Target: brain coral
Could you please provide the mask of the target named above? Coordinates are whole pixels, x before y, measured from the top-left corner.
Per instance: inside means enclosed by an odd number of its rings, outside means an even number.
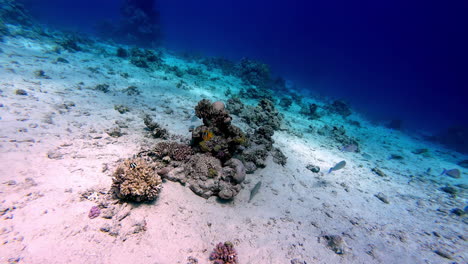
[[[120,199],[134,201],[138,202],[149,201],[156,199],[162,187],[162,181],[160,177],[156,172],[154,167],[148,162],[141,158],[137,158],[133,159],[128,159],[122,162],[117,168],[113,175],[113,183],[111,189],[115,196]]]

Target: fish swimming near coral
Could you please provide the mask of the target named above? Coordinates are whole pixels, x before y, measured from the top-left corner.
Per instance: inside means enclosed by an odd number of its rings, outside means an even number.
[[[214,134],[212,131],[206,130],[204,132],[203,130],[202,137],[204,141],[206,141],[211,140],[209,139],[213,138]]]
[[[336,171],[341,169],[345,167],[346,163],[346,161],[342,160],[344,161],[341,161],[331,168],[330,168],[328,173],[331,173],[332,171]]]
[[[438,176],[441,176],[445,174],[446,175],[453,178],[461,178],[461,173],[459,169],[453,169],[449,170],[443,169],[442,173]]]
[[[260,180],[254,187],[251,191],[250,193],[250,197],[248,202],[250,203],[251,201],[258,192],[261,186],[262,182]]]
[[[357,152],[358,150],[358,146],[355,144],[348,144],[350,145],[343,146],[340,151],[343,152]]]

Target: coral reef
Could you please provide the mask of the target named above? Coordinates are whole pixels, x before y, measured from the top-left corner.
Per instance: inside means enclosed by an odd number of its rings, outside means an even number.
[[[247,139],[244,133],[237,127],[231,124],[232,118],[226,110],[224,104],[220,101],[212,103],[208,100],[202,99],[195,108],[195,115],[203,120],[203,125],[194,128],[192,132],[192,145],[196,151],[201,152],[209,153],[218,158],[223,162],[229,159],[238,151],[240,146],[246,144]]]
[[[212,71],[214,67],[215,68],[219,69],[222,71],[223,75],[235,75],[236,73],[236,64],[233,62],[227,59],[220,57],[210,57],[212,58],[207,58],[202,60],[201,63],[205,65],[206,66],[208,71]]]
[[[130,50],[130,62],[134,65],[138,67],[143,68],[153,69],[153,70],[161,68],[163,65],[162,54],[159,52],[153,52],[155,51],[148,49],[144,49],[134,48]]]
[[[328,106],[328,110],[333,113],[335,113],[344,117],[350,116],[352,112],[351,111],[348,105],[344,102],[340,100],[335,100],[332,104]]]
[[[238,263],[238,259],[236,250],[234,248],[233,244],[230,242],[226,242],[224,243],[220,243],[215,247],[210,255],[210,260],[213,261],[213,264],[236,264]]]
[[[145,125],[150,132],[151,136],[155,138],[159,138],[166,139],[169,137],[169,132],[159,124],[153,121],[153,120],[149,115],[145,115],[143,119]]]
[[[232,98],[228,100],[227,108],[230,112],[242,118],[247,124],[253,128],[256,128],[267,125],[271,127],[275,130],[278,130],[281,126],[284,116],[276,110],[272,101],[265,99],[260,100],[256,107],[247,106],[242,103],[239,98]]]
[[[241,156],[246,165],[248,164],[248,171],[251,172],[258,167],[264,167],[266,166],[265,162],[269,152],[273,150],[273,139],[274,131],[280,129],[283,119],[283,115],[276,110],[272,102],[266,99],[262,99],[256,107],[246,106],[237,98],[232,98],[228,100],[228,108],[232,113],[237,115],[250,126],[254,129],[254,132],[248,134],[249,141],[246,147],[242,152]],[[286,158],[280,149],[275,149],[273,153],[275,163],[282,165],[286,165]]]
[[[124,200],[134,201],[138,202],[151,201],[156,199],[160,192],[162,187],[162,181],[159,175],[155,171],[155,167],[147,161],[141,158],[137,158],[133,159],[126,159],[120,164],[118,166],[113,175],[111,191],[117,198]]]
[[[245,84],[249,85],[253,85],[260,89],[264,89],[268,87],[271,83],[270,72],[268,65],[252,60],[244,58],[236,66],[237,70],[237,74]]]
[[[0,0],[0,24],[6,23],[27,26],[32,26],[33,22],[31,17],[25,8],[23,4],[19,3],[22,1],[12,0]]]

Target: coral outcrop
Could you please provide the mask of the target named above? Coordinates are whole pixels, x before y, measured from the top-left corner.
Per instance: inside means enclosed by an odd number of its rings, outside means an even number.
[[[113,175],[111,191],[117,198],[124,200],[140,202],[155,200],[161,191],[162,185],[161,187],[162,182],[161,177],[157,174],[153,165],[147,161],[141,158],[136,158],[134,159],[129,159],[125,160],[118,166]]]
[[[237,264],[238,262],[237,252],[234,248],[233,244],[230,242],[226,242],[224,243],[220,243],[214,248],[212,253],[210,255],[210,260],[211,260],[213,264]]]
[[[237,66],[237,74],[245,84],[257,86],[255,87],[260,88],[265,88],[269,86],[271,82],[270,70],[267,64],[260,63],[260,62],[245,58],[243,58]]]
[[[241,175],[238,175],[236,169],[232,170],[232,167],[227,167],[223,168],[220,160],[208,154],[194,154],[184,166],[188,184],[190,189],[197,194],[205,198],[208,198],[215,195],[222,199],[228,200],[233,198],[238,194],[242,187],[237,182],[243,180]]]
[[[202,99],[195,108],[195,115],[203,120],[203,125],[194,128],[192,132],[192,145],[197,152],[210,153],[217,158],[224,162],[231,158],[239,149],[239,147],[246,144],[247,139],[244,133],[237,127],[231,124],[232,117],[229,114],[225,108],[224,103],[218,101],[213,103],[206,99]]]
[[[344,117],[346,117],[352,114],[352,113],[348,105],[344,102],[340,100],[335,100],[328,108],[330,112],[335,113]]]

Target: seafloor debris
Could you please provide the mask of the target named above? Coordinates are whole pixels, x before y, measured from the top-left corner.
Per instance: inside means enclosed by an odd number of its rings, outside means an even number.
[[[337,254],[344,254],[345,252],[346,244],[343,238],[344,237],[342,237],[338,235],[325,235],[321,237],[324,238],[327,242],[327,247],[329,248]]]
[[[308,164],[306,167],[306,168],[314,173],[316,173],[320,172],[320,167],[312,164]]]

